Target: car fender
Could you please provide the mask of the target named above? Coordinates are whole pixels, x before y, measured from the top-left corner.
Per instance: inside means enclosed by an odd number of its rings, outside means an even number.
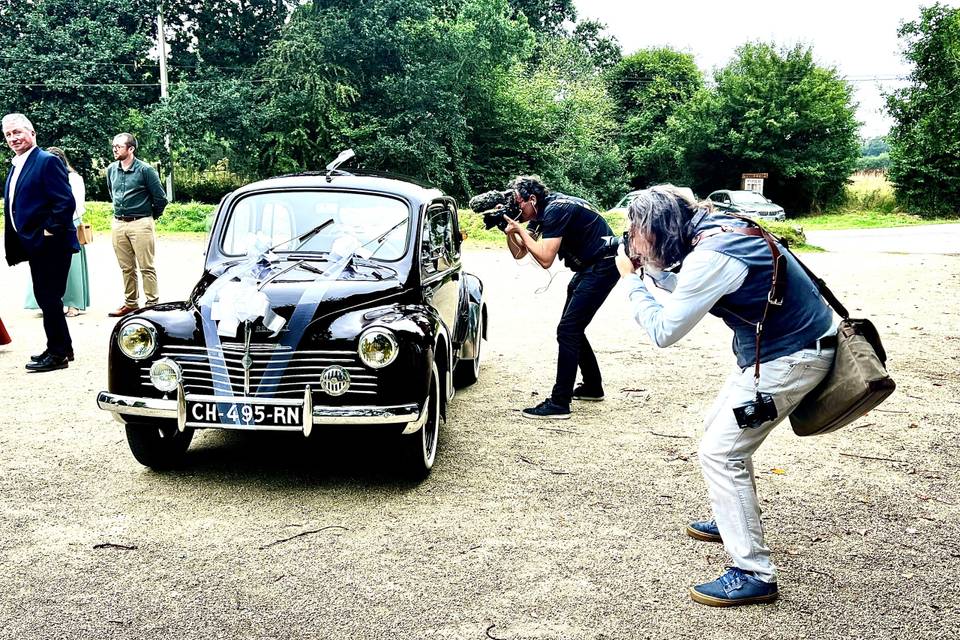
[[[460,308],[458,312],[458,338],[454,343],[458,345],[457,354],[458,360],[473,359],[476,355],[478,341],[485,337],[478,334],[478,329],[481,325],[480,320],[486,313],[483,297],[483,284],[477,276],[464,272],[461,282]],[[486,322],[482,322],[484,333],[486,333]]]

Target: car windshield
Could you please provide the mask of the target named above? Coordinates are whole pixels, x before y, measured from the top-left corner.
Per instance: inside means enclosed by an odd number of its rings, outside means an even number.
[[[401,200],[381,195],[335,191],[285,191],[253,194],[242,198],[232,208],[222,236],[222,250],[225,255],[244,255],[258,235],[265,236],[271,247],[289,241],[276,249],[276,253],[342,253],[373,241],[386,233],[382,242],[372,243],[368,248],[376,259],[386,261],[396,260],[404,255],[406,248],[406,231],[410,213],[408,205]],[[318,233],[306,237],[305,242],[293,239],[330,220]]]
[[[747,191],[740,191],[736,192],[731,192],[731,198],[735,203],[756,204],[765,204],[768,202],[765,197],[755,192]]]

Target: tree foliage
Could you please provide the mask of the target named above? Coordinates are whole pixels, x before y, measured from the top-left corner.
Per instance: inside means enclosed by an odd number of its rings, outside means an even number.
[[[37,131],[40,146],[56,145],[65,149],[76,167],[90,179],[94,177],[93,167],[110,160],[110,140],[117,132],[133,127],[137,106],[160,97],[155,82],[156,67],[149,60],[152,3],[142,0],[45,0],[40,3],[5,0],[0,4],[0,107],[3,113],[23,112],[30,118]]]
[[[36,123],[41,145],[60,144],[87,175],[92,194],[104,183],[95,172],[110,160],[109,139],[126,129],[140,138],[140,157],[168,161],[163,142],[168,135],[183,187],[210,200],[242,180],[322,167],[341,150],[352,146],[362,167],[403,173],[428,181],[461,198],[502,186],[517,173],[540,173],[550,187],[608,205],[627,189],[664,181],[693,186],[703,193],[722,186],[737,186],[741,171],[769,171],[769,194],[796,210],[824,204],[836,196],[859,154],[848,86],[831,70],[816,66],[808,49],[777,50],[769,45],[746,45],[708,88],[691,55],[665,49],[644,50],[622,59],[620,45],[595,21],[577,21],[573,0],[163,0],[0,0],[0,109],[26,112]],[[163,11],[170,48],[170,97],[159,98],[156,11]]]
[[[868,157],[879,156],[889,152],[890,147],[886,140],[886,137],[872,137],[862,140],[861,148],[861,156]]]
[[[772,44],[752,43],[740,47],[734,60],[715,74],[715,89],[699,93],[671,123],[673,144],[682,149],[692,186],[699,194],[722,188],[739,188],[742,173],[766,171],[765,194],[791,211],[818,209],[838,200],[860,154],[851,86],[832,69],[817,66],[810,49],[800,46],[779,50]]]
[[[902,26],[898,34],[905,43],[905,57],[913,66],[908,86],[893,92],[887,99],[887,107],[895,123],[889,135],[891,165],[889,175],[896,188],[898,203],[904,208],[922,215],[938,215],[958,212],[960,205],[960,123],[960,10],[939,3],[922,9],[919,18]]]
[[[703,88],[703,78],[691,55],[664,48],[642,50],[624,58],[606,74],[607,89],[614,106],[619,128],[618,142],[624,152],[630,185],[635,188],[682,179],[683,169],[664,139],[665,128],[670,117],[699,91]]]

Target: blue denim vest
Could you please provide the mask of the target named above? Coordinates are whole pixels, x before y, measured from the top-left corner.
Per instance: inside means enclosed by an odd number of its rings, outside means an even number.
[[[748,273],[742,286],[736,291],[721,298],[709,313],[721,318],[734,332],[732,347],[741,368],[752,366],[755,360],[755,343],[756,325],[762,317],[771,285],[772,271],[772,259],[770,250],[763,238],[743,235],[735,232],[725,232],[703,238],[693,250],[712,250],[740,260],[748,266]],[[787,282],[782,306],[771,305],[762,332],[760,348],[760,362],[767,362],[810,346],[828,330],[832,322],[832,311],[821,297],[816,286],[790,254],[783,250],[787,263]],[[747,226],[743,221],[718,213],[707,215],[696,227],[694,235],[720,227]]]

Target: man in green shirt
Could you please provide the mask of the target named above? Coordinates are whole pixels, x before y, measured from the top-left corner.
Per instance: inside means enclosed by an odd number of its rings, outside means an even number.
[[[155,219],[159,217],[168,203],[156,170],[135,157],[137,146],[136,138],[128,133],[121,133],[114,137],[112,147],[115,160],[107,169],[107,186],[113,205],[112,241],[123,277],[124,287],[124,305],[108,314],[112,317],[121,317],[139,308],[138,269],[141,275],[147,305],[155,304],[160,301],[154,264],[155,238]]]

